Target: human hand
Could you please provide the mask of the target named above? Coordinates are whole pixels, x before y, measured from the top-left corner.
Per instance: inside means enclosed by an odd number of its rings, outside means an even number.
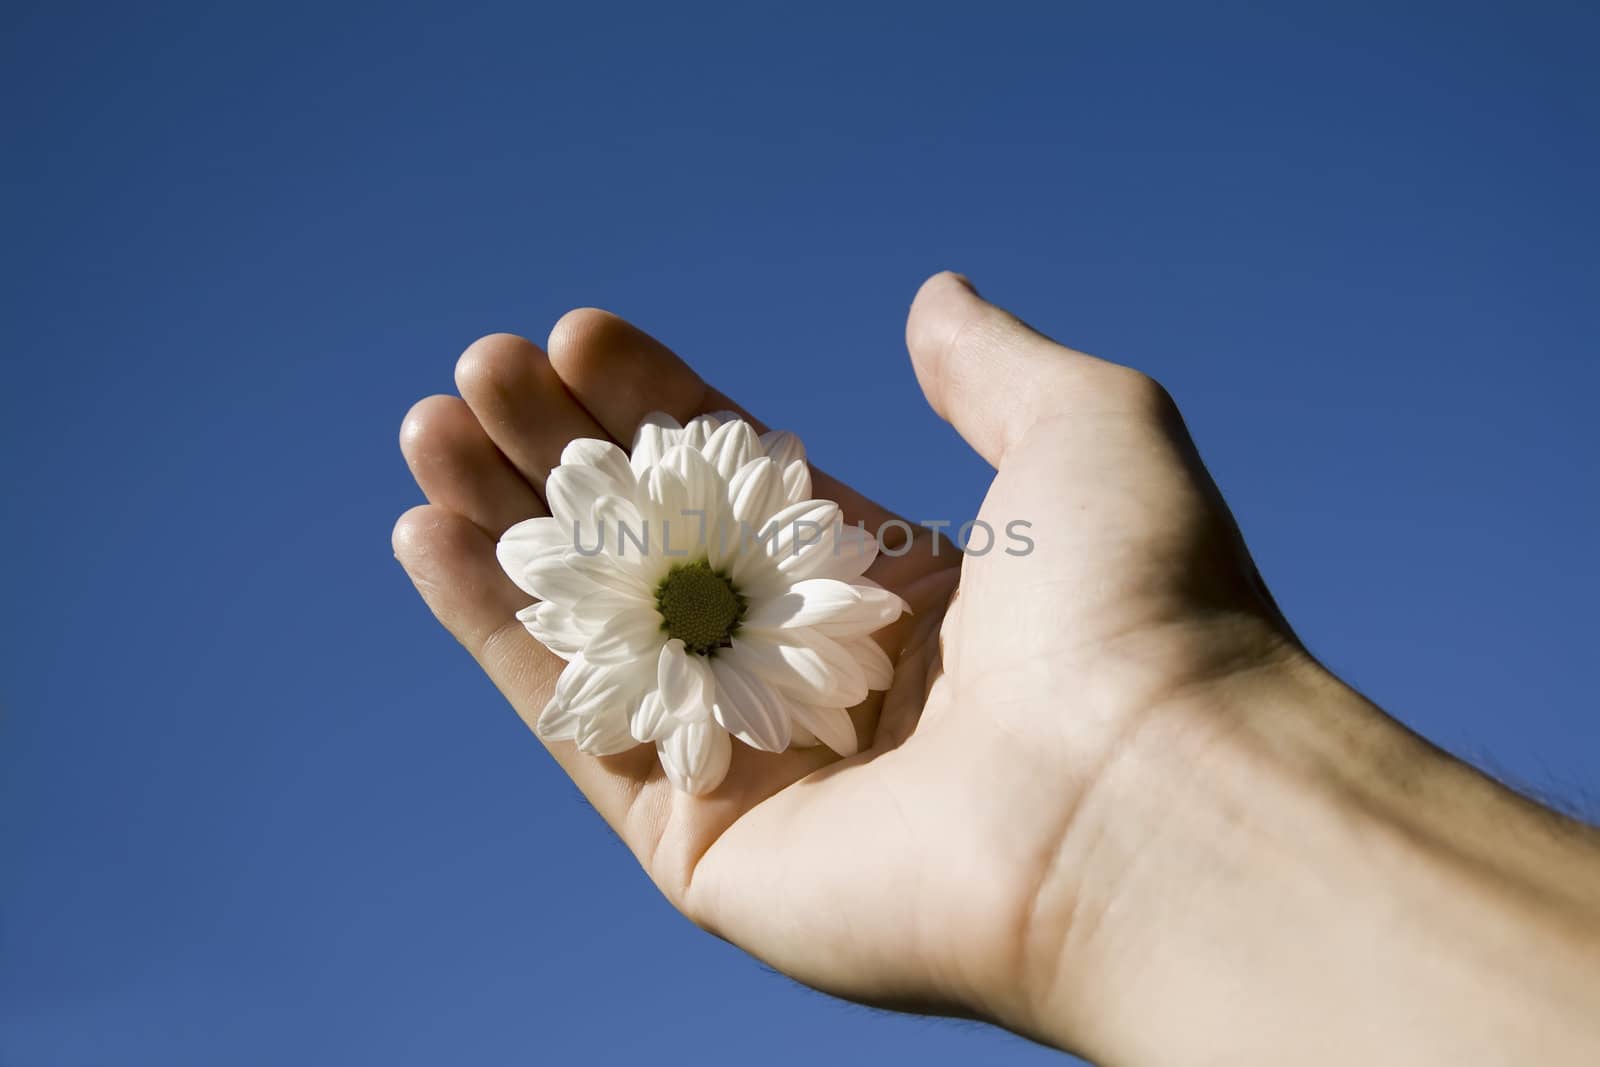
[[[738,745],[728,779],[708,797],[689,797],[670,788],[651,748],[595,759],[560,741],[548,747],[668,898],[691,919],[809,985],[871,1003],[975,1015],[1089,1054],[1126,1047],[1127,1007],[1106,1004],[1153,956],[1137,928],[1187,872],[1140,853],[1179,824],[1191,830],[1175,853],[1196,868],[1195,843],[1227,818],[1197,819],[1190,805],[1201,795],[1217,814],[1228,789],[1176,786],[1188,762],[1205,762],[1240,735],[1260,739],[1263,710],[1293,692],[1302,704],[1340,705],[1335,734],[1393,727],[1322,673],[1297,644],[1262,584],[1166,393],[1142,374],[1058,346],[978,297],[959,277],[940,274],[920,290],[907,323],[908,348],[927,399],[998,471],[978,516],[996,531],[1023,520],[1032,551],[963,557],[925,532],[901,556],[883,555],[867,575],[906,599],[914,613],[878,636],[896,666],[894,686],[853,711],[862,752],[842,760],[819,748],[768,754]],[[456,367],[462,399],[433,396],[414,407],[401,432],[405,455],[430,503],[405,514],[395,529],[395,551],[435,614],[475,656],[527,722],[537,719],[561,666],[513,618],[529,599],[502,575],[493,546],[508,525],[544,511],[538,492],[568,439],[609,436],[627,446],[642,415],[739,409],[654,340],[606,313],[584,309],[561,319],[545,353],[521,338],[490,336],[470,347]],[[819,473],[816,494],[839,502],[847,520],[879,530],[891,513]],[[1219,833],[1216,855],[1237,860],[1236,834]]]
[[[897,667],[894,687],[855,710],[862,753],[838,762],[823,748],[768,754],[740,746],[727,781],[707,799],[673,792],[648,747],[618,757],[588,758],[561,741],[550,748],[671,901],[693,919],[803,981],[856,999],[1012,1016],[1003,990],[1054,917],[1038,900],[1075,808],[1117,746],[1155,702],[1276,654],[1284,643],[1226,515],[1163,392],[1142,375],[1057,346],[976,297],[959,278],[943,274],[925,285],[911,312],[907,338],[928,399],[1000,470],[979,517],[998,532],[1022,520],[1034,547],[1023,556],[997,548],[970,559],[926,532],[877,561],[868,576],[904,597],[914,613],[879,636]],[[523,339],[494,335],[470,347],[456,367],[462,398],[429,397],[405,419],[403,450],[430,504],[404,515],[395,532],[396,551],[439,619],[465,644],[528,722],[542,709],[562,663],[527,635],[513,615],[528,599],[499,572],[493,542],[513,522],[544,511],[538,492],[568,439],[608,436],[627,445],[641,416],[657,408],[681,417],[734,406],[652,339],[606,313],[584,309],[566,316],[551,334],[548,357]],[[819,473],[816,494],[840,501],[847,519],[878,531],[891,513]]]

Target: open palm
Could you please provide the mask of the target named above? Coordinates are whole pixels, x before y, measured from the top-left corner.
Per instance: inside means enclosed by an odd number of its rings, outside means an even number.
[[[1027,1005],[995,995],[1051,964],[1083,896],[1066,838],[1113,759],[1170,698],[1282,639],[1282,629],[1169,401],[1143,376],[1056,345],[979,299],[959,277],[939,275],[922,288],[908,324],[908,342],[927,398],[998,470],[980,517],[997,531],[1020,519],[1034,545],[1024,556],[993,550],[967,558],[925,532],[877,559],[867,576],[902,596],[913,612],[877,637],[896,665],[893,687],[852,711],[862,751],[842,761],[822,747],[767,753],[739,745],[724,784],[703,798],[673,790],[649,745],[611,758],[582,755],[567,741],[548,748],[669,899],[690,917],[806,983],[857,999],[1026,1021]],[[537,719],[564,664],[529,636],[514,616],[530,599],[505,577],[494,556],[497,536],[516,521],[546,513],[540,490],[569,439],[603,437],[628,445],[642,416],[657,409],[679,417],[738,407],[658,342],[605,311],[572,311],[554,327],[546,352],[522,338],[496,334],[469,347],[455,369],[461,397],[433,396],[414,406],[402,429],[402,449],[429,503],[405,514],[395,529],[396,552],[436,616],[471,652],[527,723]],[[877,531],[893,514],[817,471],[814,495],[838,501],[846,519]]]

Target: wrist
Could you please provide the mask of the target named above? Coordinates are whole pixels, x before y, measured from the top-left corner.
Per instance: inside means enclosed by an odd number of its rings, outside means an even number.
[[[1581,1001],[1600,985],[1600,850],[1595,833],[1522,800],[1414,736],[1299,652],[1227,676],[1154,707],[1080,804],[1057,867],[1070,875],[1070,897],[1045,884],[1037,901],[1023,1029],[1105,1062],[1174,1063],[1261,1059],[1342,1062],[1367,1054],[1403,1062],[1484,1058],[1484,1050],[1564,1032],[1579,1047],[1600,1037],[1557,1026],[1584,1016]],[[1543,1049],[1545,1061],[1560,1062],[1560,1049]]]

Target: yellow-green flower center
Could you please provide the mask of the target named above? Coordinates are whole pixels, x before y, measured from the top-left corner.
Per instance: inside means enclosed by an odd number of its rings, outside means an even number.
[[[682,640],[688,652],[711,656],[717,649],[728,645],[745,613],[746,603],[725,572],[712,569],[707,559],[673,566],[656,589],[656,606],[663,620],[662,627],[669,637]]]

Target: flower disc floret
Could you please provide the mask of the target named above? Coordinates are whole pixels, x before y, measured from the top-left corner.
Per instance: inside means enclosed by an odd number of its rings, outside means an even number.
[[[718,648],[729,647],[746,610],[746,599],[738,593],[727,571],[712,568],[708,560],[702,560],[673,566],[657,587],[655,596],[657,609],[662,618],[662,629],[669,637],[683,641],[686,651],[704,656],[713,655]]]

